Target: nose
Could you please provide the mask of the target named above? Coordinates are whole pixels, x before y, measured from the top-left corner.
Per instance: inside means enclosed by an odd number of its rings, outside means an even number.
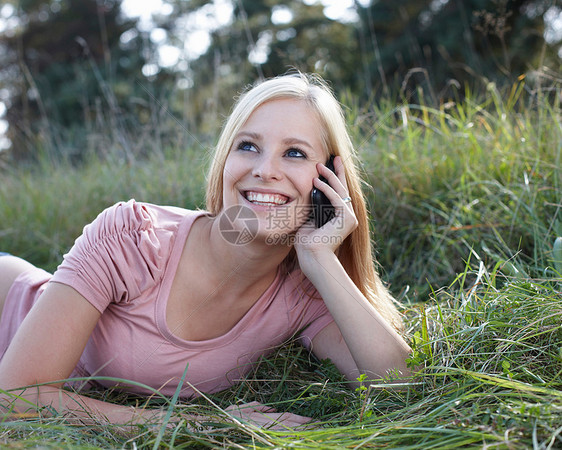
[[[268,154],[267,155],[265,151],[256,162],[252,172],[252,175],[263,180],[278,180],[282,178],[281,166],[280,166],[278,158],[273,154]]]

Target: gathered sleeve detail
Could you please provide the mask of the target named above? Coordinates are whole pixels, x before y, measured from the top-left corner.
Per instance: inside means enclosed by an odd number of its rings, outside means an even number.
[[[51,281],[67,284],[74,288],[102,313],[111,302],[119,303],[128,302],[156,283],[163,275],[163,256],[168,248],[162,248],[162,230],[156,231],[154,220],[148,207],[131,199],[129,202],[121,202],[105,210],[91,223],[84,228],[83,233],[76,241],[55,273]],[[164,242],[170,241],[169,237]]]

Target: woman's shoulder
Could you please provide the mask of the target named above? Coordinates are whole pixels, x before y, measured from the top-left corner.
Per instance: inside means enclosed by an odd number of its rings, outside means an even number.
[[[160,205],[144,202],[138,202],[133,199],[126,201],[121,201],[116,203],[102,211],[90,225],[100,227],[108,231],[131,230],[143,230],[156,227],[163,228],[175,227],[187,217],[199,215],[205,213],[204,211],[187,209],[174,206]]]
[[[190,218],[194,218],[204,212],[169,206],[165,206],[132,200],[118,202],[102,211],[93,221],[84,227],[82,235],[77,239],[71,253],[87,255],[105,255],[112,259],[122,259],[125,264],[131,257],[132,252],[145,260],[163,260],[172,249],[180,233],[180,229],[184,230],[189,227]]]
[[[184,219],[191,215],[195,216],[198,212],[175,207],[162,206],[130,200],[126,202],[119,202],[103,210],[94,221],[87,225],[54,274],[53,280],[72,286],[102,312],[110,302],[136,298],[140,293],[159,282],[164,275],[170,256],[176,247],[178,231],[183,224],[188,223]]]

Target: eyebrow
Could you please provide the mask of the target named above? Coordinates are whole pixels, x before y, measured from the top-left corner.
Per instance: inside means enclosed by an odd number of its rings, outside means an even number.
[[[283,140],[283,144],[288,145],[300,145],[305,146],[311,149],[315,148],[311,144],[304,140],[290,137]],[[237,135],[237,139],[245,136],[257,140],[262,140],[264,136],[259,133],[248,131],[242,131]]]

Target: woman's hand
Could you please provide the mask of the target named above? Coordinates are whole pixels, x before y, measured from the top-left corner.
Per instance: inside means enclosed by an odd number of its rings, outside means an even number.
[[[313,220],[307,221],[297,232],[295,238],[295,247],[301,268],[305,274],[310,266],[325,252],[334,253],[345,239],[357,226],[358,222],[353,209],[352,203],[348,200],[349,195],[342,158],[337,155],[334,160],[335,174],[323,164],[317,164],[317,171],[327,180],[327,184],[316,177],[312,183],[327,196],[335,210],[335,217],[320,228],[315,228]]]
[[[276,430],[286,430],[300,427],[311,422],[311,418],[298,415],[292,413],[284,412],[278,413],[274,408],[255,402],[238,405],[231,405],[225,409],[231,416],[244,422],[248,422],[261,427]]]

